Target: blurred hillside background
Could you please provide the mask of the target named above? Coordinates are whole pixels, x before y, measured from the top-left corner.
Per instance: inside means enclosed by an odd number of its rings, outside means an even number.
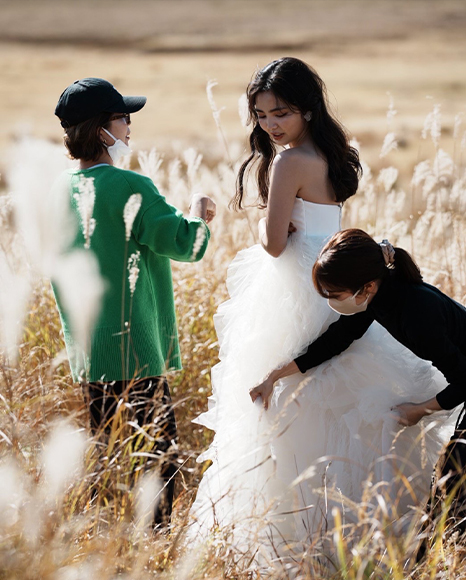
[[[403,151],[394,154],[400,171],[411,171],[416,161],[430,151],[420,151],[419,133],[434,102],[442,104],[443,147],[448,148],[455,116],[466,103],[466,2],[462,0],[66,0],[0,0],[0,107],[4,117],[0,137],[0,171],[4,166],[5,152],[14,138],[24,133],[59,141],[63,132],[52,112],[62,90],[79,77],[98,76],[112,81],[123,94],[148,95],[146,109],[133,118],[133,149],[169,149],[177,142],[222,156],[205,91],[206,81],[216,78],[215,99],[222,112],[222,125],[229,141],[244,141],[246,133],[239,120],[237,103],[255,69],[280,56],[291,55],[304,59],[320,73],[328,87],[330,99],[341,120],[360,143],[364,157],[374,170],[380,166],[378,155],[387,127],[385,115],[391,93],[397,114],[394,128]]]

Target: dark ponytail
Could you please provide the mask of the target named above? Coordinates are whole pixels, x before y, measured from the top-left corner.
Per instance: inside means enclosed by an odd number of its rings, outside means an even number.
[[[395,260],[394,264],[395,266],[393,271],[395,276],[409,283],[418,284],[422,283],[423,278],[420,269],[410,254],[405,250],[398,247],[394,247],[395,253]]]
[[[333,292],[350,291],[355,293],[371,281],[380,280],[392,276],[409,283],[418,284],[422,283],[422,276],[418,267],[408,252],[401,248],[394,247],[394,259],[392,264],[386,263],[381,246],[376,242],[364,231],[357,229],[346,229],[334,235],[321,251],[313,267],[313,281],[316,289],[320,295],[326,297],[329,291]]]
[[[310,111],[312,116],[309,126],[309,134],[314,144],[324,157],[328,167],[328,176],[336,196],[336,201],[343,202],[356,193],[362,171],[357,150],[351,146],[345,130],[329,112],[325,85],[317,73],[303,61],[295,58],[285,57],[271,63],[259,71],[248,86],[247,93],[249,112],[249,122],[253,122],[253,130],[250,139],[251,154],[241,166],[238,175],[235,195],[231,203],[234,209],[241,209],[243,205],[245,173],[258,161],[257,180],[259,198],[261,207],[266,207],[268,199],[270,169],[276,154],[275,145],[266,132],[261,129],[255,107],[256,96],[261,92],[270,91],[293,111],[299,112],[304,115]]]

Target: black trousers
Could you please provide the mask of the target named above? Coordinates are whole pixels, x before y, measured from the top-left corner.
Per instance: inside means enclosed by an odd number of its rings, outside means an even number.
[[[106,443],[118,416],[129,424],[134,423],[146,433],[147,437],[142,436],[135,427],[133,452],[140,450],[144,453],[144,469],[156,469],[164,487],[154,514],[154,525],[167,525],[170,520],[173,502],[175,479],[177,468],[177,431],[175,417],[167,380],[163,377],[149,377],[132,382],[116,381],[109,383],[88,383],[84,388],[90,411],[90,420],[92,433]],[[133,467],[132,480],[135,474]]]

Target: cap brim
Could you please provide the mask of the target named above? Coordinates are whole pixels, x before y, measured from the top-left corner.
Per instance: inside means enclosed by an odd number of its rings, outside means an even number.
[[[108,108],[108,112],[125,113],[134,113],[138,111],[143,108],[146,103],[147,98],[143,96],[123,96],[121,101],[113,106]]]

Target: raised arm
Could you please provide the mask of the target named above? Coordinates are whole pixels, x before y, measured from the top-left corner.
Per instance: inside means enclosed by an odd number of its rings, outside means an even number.
[[[203,257],[210,237],[210,231],[205,222],[200,217],[184,217],[181,211],[167,203],[161,195],[160,199],[153,203],[140,217],[136,238],[141,244],[147,245],[154,253],[179,261],[198,261]]]
[[[215,214],[215,204],[205,196],[197,195],[193,196],[190,216],[185,217],[182,212],[167,202],[149,178],[128,174],[128,186],[133,193],[139,193],[142,197],[142,204],[133,222],[132,233],[138,242],[149,247],[155,253],[179,261],[197,261],[203,257],[210,237],[210,232],[205,220],[211,220]]]

